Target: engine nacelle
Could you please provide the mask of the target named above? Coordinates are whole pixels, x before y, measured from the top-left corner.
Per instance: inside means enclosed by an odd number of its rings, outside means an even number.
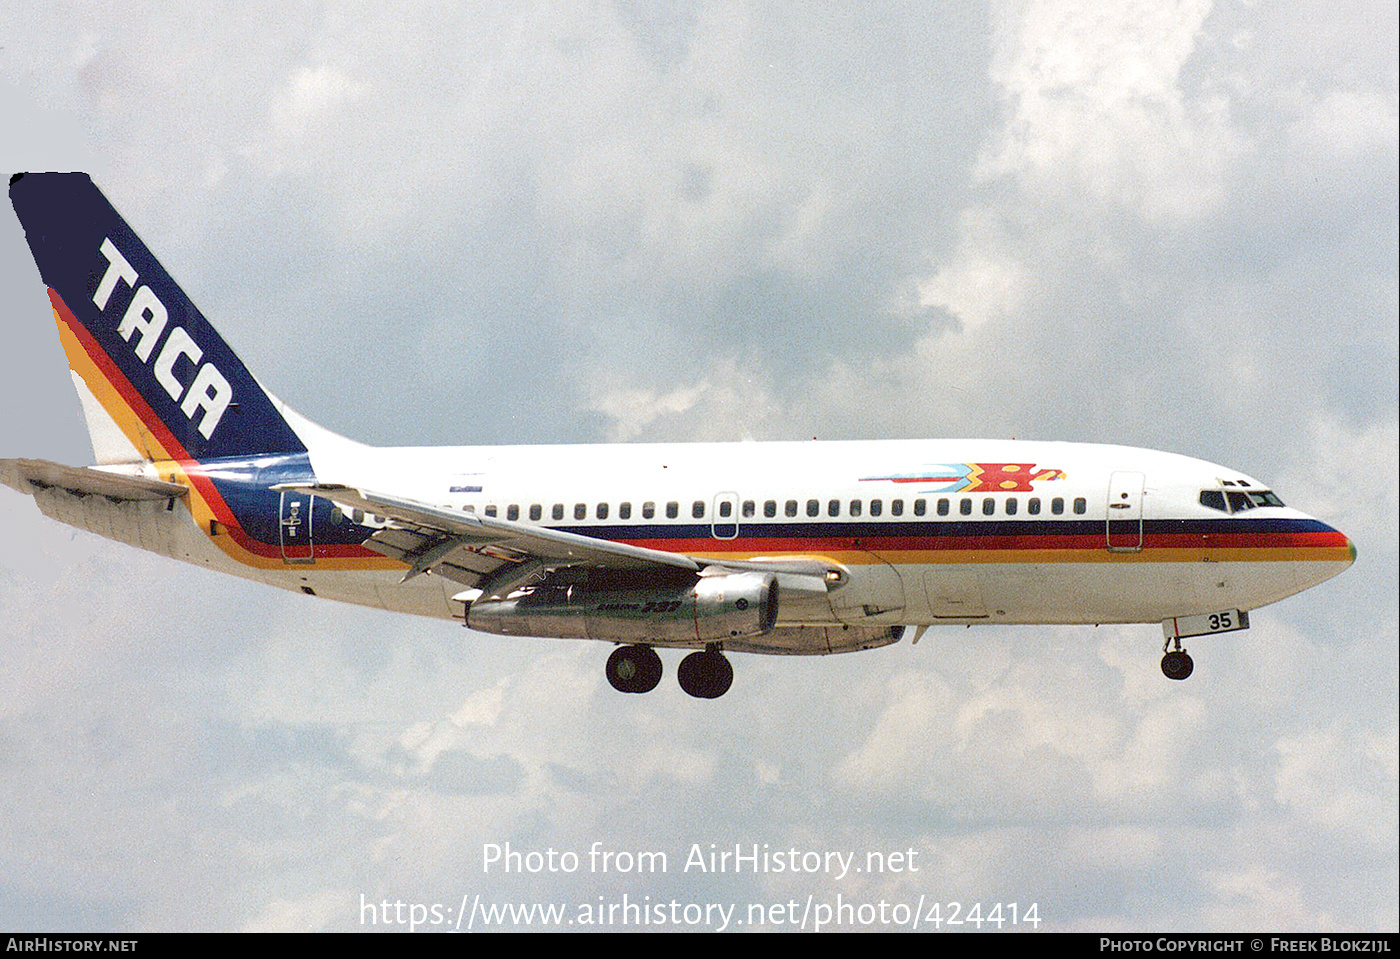
[[[556,638],[584,638],[625,642],[702,643],[760,636],[772,631],[778,616],[778,577],[767,572],[738,572],[700,577],[688,585],[661,586],[645,589],[601,589],[584,585],[539,588],[520,596],[497,600],[483,598],[468,605],[465,624],[473,629],[496,634]]]

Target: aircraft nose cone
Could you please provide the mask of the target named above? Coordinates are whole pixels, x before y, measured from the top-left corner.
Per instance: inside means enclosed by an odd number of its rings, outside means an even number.
[[[1338,575],[1352,566],[1357,559],[1357,547],[1351,538],[1326,522],[1315,520],[1318,535],[1312,542],[1312,549],[1305,552],[1311,554],[1305,559],[1300,554],[1300,562],[1294,568],[1301,587],[1305,589],[1318,584]]]
[[[1346,557],[1345,561],[1348,566],[1355,562],[1357,555],[1357,549],[1354,541],[1335,527],[1327,523],[1321,524],[1332,540],[1334,545],[1344,547]]]
[[[1334,564],[1331,568],[1335,571],[1331,575],[1346,569],[1355,563],[1358,553],[1355,541],[1348,536],[1329,524],[1323,524],[1329,535],[1333,547],[1332,554]]]

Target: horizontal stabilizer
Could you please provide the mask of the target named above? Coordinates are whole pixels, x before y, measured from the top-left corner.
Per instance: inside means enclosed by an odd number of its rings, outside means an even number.
[[[100,495],[116,501],[151,501],[187,496],[188,489],[183,485],[89,468],[75,467],[44,460],[22,459],[2,459],[0,463],[0,483],[27,494],[32,493],[34,487],[63,489],[76,495]]]

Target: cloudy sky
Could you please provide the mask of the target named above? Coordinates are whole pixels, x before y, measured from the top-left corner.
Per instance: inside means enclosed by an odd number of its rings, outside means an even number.
[[[602,644],[508,639],[269,590],[128,549],[44,520],[28,498],[0,489],[0,926],[55,929],[360,929],[364,901],[660,902],[1019,902],[1055,929],[1397,929],[1397,15],[1393,2],[1097,0],[1003,4],[661,2],[478,4],[287,3],[113,4],[15,0],[0,27],[0,155],[7,169],[86,169],[261,378],[306,415],[365,442],[403,444],[982,436],[1103,441],[1168,449],[1238,466],[1354,537],[1361,559],[1343,577],[1256,614],[1250,632],[1192,644],[1197,673],[1185,684],[1162,679],[1158,627],[935,629],[921,644],[811,661],[736,655],[734,689],[716,703],[690,700],[668,679],[649,697],[621,697],[605,684]],[[40,281],[8,203],[0,217],[0,454],[87,463],[91,454]],[[680,868],[691,844],[853,852],[915,850],[919,871],[880,876],[695,874]],[[485,844],[524,850],[667,852],[666,875],[504,875],[482,867]]]

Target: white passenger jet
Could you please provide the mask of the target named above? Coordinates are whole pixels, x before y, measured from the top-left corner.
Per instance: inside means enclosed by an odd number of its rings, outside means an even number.
[[[930,625],[1162,623],[1165,636],[1162,670],[1184,680],[1194,668],[1181,639],[1248,628],[1248,612],[1332,578],[1355,561],[1355,547],[1339,530],[1285,505],[1265,484],[1232,468],[1169,453],[1105,445],[975,440],[372,449],[308,422],[264,390],[84,173],[12,177],[9,191],[48,294],[94,447],[96,466],[81,468],[27,459],[0,460],[0,481],[34,497],[43,513],[65,523],[171,557],[307,594],[462,622],[471,629],[507,635],[592,639],[615,643],[605,674],[620,692],[647,693],[663,673],[656,647],[694,649],[678,664],[679,685],[693,697],[718,698],[733,682],[726,652],[808,655],[864,650],[897,642],[911,626],[915,643]]]

